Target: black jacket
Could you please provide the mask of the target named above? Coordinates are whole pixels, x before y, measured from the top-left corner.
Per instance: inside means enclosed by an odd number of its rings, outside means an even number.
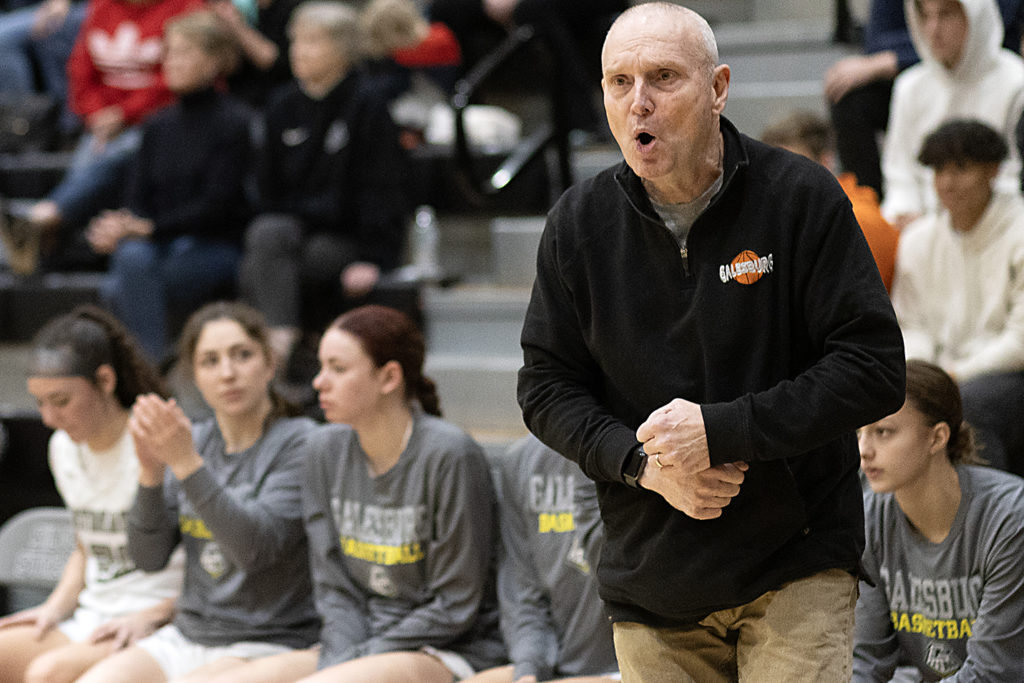
[[[301,218],[311,232],[331,232],[353,241],[361,259],[389,268],[398,265],[409,207],[410,169],[408,156],[400,146],[397,129],[390,116],[385,99],[360,70],[353,71],[322,99],[316,100],[305,95],[294,82],[277,92],[266,109],[259,147],[257,169],[260,213],[285,213]]]
[[[519,377],[519,399],[527,426],[547,444],[577,462],[598,485],[607,538],[598,575],[614,618],[659,625],[692,623],[717,610],[742,605],[788,581],[831,568],[856,569],[863,545],[863,520],[855,429],[898,409],[905,398],[902,338],[885,290],[845,194],[826,169],[803,158],[750,140],[722,119],[725,146],[723,186],[689,232],[685,260],[677,242],[654,211],[638,177],[623,163],[567,191],[550,213],[538,255],[538,272],[522,335],[525,363]],[[712,465],[742,460],[751,464],[740,493],[716,520],[697,521],[670,507],[659,494],[625,486],[621,473],[628,454],[637,444],[634,431],[651,413],[677,396],[702,405]]]
[[[253,111],[231,96],[211,89],[181,96],[177,102],[157,112],[144,123],[140,150],[135,155],[126,186],[126,206],[137,215],[154,221],[153,240],[171,240],[183,234],[190,234],[207,239],[229,241],[240,245],[242,232],[248,219],[248,207],[244,187],[251,159],[250,132]]]

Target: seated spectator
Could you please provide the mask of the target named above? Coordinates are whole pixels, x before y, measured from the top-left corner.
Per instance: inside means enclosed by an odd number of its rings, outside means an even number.
[[[236,43],[222,22],[211,12],[200,10],[172,20],[166,26],[167,51],[163,66],[164,80],[178,101],[153,116],[142,126],[142,140],[129,174],[124,208],[105,212],[91,221],[86,236],[95,252],[110,255],[108,277],[102,294],[111,309],[136,334],[153,361],[162,361],[168,352],[173,327],[168,319],[181,321],[204,302],[234,291],[247,212],[244,184],[250,158],[250,109],[215,87],[238,59]]]
[[[493,598],[494,496],[488,465],[481,448],[464,432],[442,420],[433,382],[421,374],[425,352],[423,336],[407,316],[385,306],[362,306],[341,316],[324,332],[319,349],[321,369],[314,381],[325,416],[332,425],[313,434],[303,493],[306,526],[317,606],[323,621],[319,648],[285,654],[239,667],[215,679],[215,683],[289,682],[299,679],[304,683],[405,681],[448,683],[500,662],[504,655]]]
[[[966,418],[978,429],[986,458],[997,467],[1020,472],[1024,425],[1020,418],[1020,406],[1024,404],[1024,202],[1015,190],[1007,194],[992,189],[1008,147],[997,131],[975,120],[949,121],[926,138],[918,158],[923,165],[934,170],[934,184],[943,209],[920,218],[905,229],[900,239],[892,299],[902,329],[907,358],[919,358],[937,363],[960,383]]]
[[[939,206],[928,170],[918,163],[916,157],[924,137],[949,118],[976,118],[987,123],[1008,140],[1012,140],[1024,106],[1024,62],[1019,55],[1001,47],[1003,30],[995,0],[906,0],[905,5],[910,34],[922,62],[901,72],[894,83],[890,119],[882,159],[885,192],[882,209],[887,219],[901,228],[914,218]],[[1019,190],[1021,165],[1014,144],[1011,159],[1002,167],[998,186],[1005,191]]]
[[[595,483],[584,475],[578,466],[530,436],[517,441],[500,460],[498,470],[500,498],[499,517],[503,551],[499,563],[498,581],[502,632],[513,664],[479,673],[469,683],[515,683],[555,680],[606,682],[618,680],[611,625],[597,591],[596,568],[603,536]]]
[[[851,201],[855,216],[865,236],[887,291],[891,291],[899,233],[881,214],[877,195],[873,189],[859,184],[853,173],[841,173],[837,179]],[[797,111],[768,126],[761,135],[762,141],[802,155],[834,171],[834,149],[832,131],[826,119],[808,111]]]
[[[412,0],[371,0],[361,11],[361,22],[367,38],[366,70],[389,102],[392,117],[401,129],[402,147],[412,150],[424,141],[424,133],[430,123],[432,106],[446,102],[454,87],[461,61],[461,52],[455,36],[447,26],[440,22],[429,22]]]
[[[408,160],[387,109],[387,103],[359,67],[363,38],[355,9],[329,0],[314,0],[298,6],[289,24],[291,65],[296,81],[274,95],[265,113],[256,164],[258,179],[257,216],[248,228],[240,279],[243,296],[265,314],[273,330],[274,347],[286,360],[303,329],[321,329],[336,312],[353,306],[374,289],[382,272],[399,264],[408,213]]]
[[[130,408],[138,395],[164,392],[158,375],[119,323],[108,314],[92,306],[83,306],[48,322],[34,337],[28,362],[26,386],[38,404],[43,422],[55,431],[49,441],[50,468],[59,491],[74,520],[76,545],[57,585],[43,604],[0,619],[0,681],[71,682],[94,662],[147,635],[171,619],[174,601],[181,589],[183,566],[180,552],[161,572],[149,573],[136,566],[127,553],[126,516],[136,494],[139,466],[128,426]]]
[[[835,131],[839,166],[843,172],[854,173],[859,184],[872,188],[881,198],[883,190],[878,136],[887,129],[894,78],[901,72],[919,61],[908,31],[904,10],[904,0],[872,0],[863,34],[863,53],[841,58],[828,69],[824,81],[824,91],[830,106],[832,124]],[[1004,25],[1003,47],[1018,53],[1021,47],[1021,34],[1024,27],[1024,3],[1019,0],[997,0]]]
[[[287,26],[290,16],[300,0],[255,0],[251,2],[253,14],[245,14],[238,8],[249,3],[236,3],[231,0],[208,0],[208,6],[224,20],[240,45],[243,59],[238,69],[231,73],[228,80],[230,92],[257,109],[263,108],[272,92],[289,81],[291,77],[287,54],[288,50]]]
[[[83,120],[85,129],[64,178],[46,198],[32,205],[26,214],[0,226],[5,236],[5,248],[30,252],[27,257],[15,259],[28,271],[36,269],[40,252],[59,267],[63,248],[75,242],[75,233],[102,209],[116,204],[126,168],[141,139],[139,124],[155,111],[171,102],[174,97],[161,78],[160,66],[163,55],[163,26],[173,17],[201,6],[203,0],[90,0],[85,20],[78,35],[68,65],[70,106]]]
[[[44,93],[66,108],[68,86],[66,65],[86,13],[87,3],[83,0],[45,0],[0,15],[0,92],[21,94]],[[73,114],[65,108],[58,130],[68,138],[77,132],[78,124]]]
[[[897,680],[1024,681],[1024,600],[1024,572],[1020,563],[1024,552],[1024,482],[1019,477],[986,467],[977,467],[970,425],[963,420],[957,384],[935,364],[912,360],[907,363],[906,404],[897,412],[860,430],[861,467],[872,490],[865,496],[866,544],[862,564],[864,575],[857,604],[853,680],[857,683]],[[911,669],[911,677],[892,679],[898,663]]]
[[[457,40],[451,30],[441,22],[429,22],[412,0],[370,0],[362,10],[360,18],[366,37],[367,67],[375,78],[386,80],[384,88],[390,100],[410,88],[411,75],[421,70],[431,76],[447,93],[454,85],[456,70],[461,63],[461,53]]]
[[[310,646],[316,637],[318,621],[311,597],[306,541],[301,522],[301,471],[310,452],[306,440],[315,424],[306,418],[288,416],[291,410],[270,388],[275,363],[259,313],[240,304],[217,302],[200,308],[189,320],[181,336],[181,356],[190,363],[196,385],[214,412],[214,419],[193,426],[176,402],[149,393],[136,399],[129,424],[139,457],[139,491],[128,517],[129,552],[138,566],[152,572],[164,566],[172,548],[182,542],[186,555],[184,586],[173,622],[129,648],[104,659],[79,678],[77,683],[160,683],[192,674],[199,678],[248,660]]]
[[[887,130],[893,81],[897,74],[919,61],[905,23],[904,0],[872,0],[863,34],[862,53],[845,57],[832,64],[825,75],[823,86],[836,136],[836,145],[840,165],[844,172],[852,173],[860,185],[872,188],[880,198],[883,194],[880,154],[877,136]]]

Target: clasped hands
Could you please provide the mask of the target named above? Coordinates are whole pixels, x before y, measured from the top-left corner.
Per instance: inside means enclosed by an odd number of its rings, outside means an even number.
[[[154,394],[146,394],[138,397],[132,408],[129,428],[135,444],[136,454],[140,464],[140,482],[150,487],[162,483],[164,467],[169,467],[178,480],[182,480],[202,466],[202,460],[193,445],[191,422],[174,399],[164,399]]]
[[[713,519],[721,516],[723,510],[739,492],[749,465],[741,461],[712,467],[702,413],[698,404],[677,398],[653,412],[637,431],[637,439],[641,442],[648,457],[647,465],[639,481],[640,486],[658,493],[673,507],[695,519]]]
[[[153,233],[153,221],[136,216],[126,209],[105,210],[91,220],[86,231],[86,238],[92,249],[99,254],[112,254],[122,240],[130,238],[148,239]]]

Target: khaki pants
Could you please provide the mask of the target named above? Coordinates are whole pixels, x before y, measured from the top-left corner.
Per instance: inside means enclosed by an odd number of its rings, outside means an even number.
[[[746,605],[713,613],[692,628],[655,628],[632,622],[614,623],[614,643],[624,683],[715,683],[721,681],[748,683],[827,683],[851,680],[854,611],[858,593],[857,578],[841,570],[830,570],[786,584],[779,590],[768,592]]]

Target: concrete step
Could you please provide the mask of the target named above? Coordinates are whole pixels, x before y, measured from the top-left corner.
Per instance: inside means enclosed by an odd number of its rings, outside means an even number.
[[[516,381],[521,359],[507,356],[498,356],[430,353],[425,364],[425,373],[436,382],[444,416],[471,433],[492,435],[491,440],[505,441],[527,432],[516,399]]]
[[[445,356],[470,358],[477,356],[502,357],[521,361],[519,338],[529,298],[529,289],[478,285],[456,287],[448,289],[429,289],[424,292],[423,301],[428,353]]]
[[[498,286],[528,288],[532,287],[536,272],[536,254],[545,222],[545,216],[529,216],[525,217],[497,217],[491,221],[490,228],[495,282]]]
[[[479,438],[496,443],[503,447],[526,431],[516,399],[516,379],[522,360],[519,338],[529,298],[529,289],[478,285],[456,287],[445,290],[427,289],[423,298],[428,353],[424,370],[437,384],[444,415]]]
[[[0,343],[0,413],[35,410],[36,406],[34,399],[27,392],[25,383],[27,366],[30,350],[28,345],[23,343],[14,343],[5,341]]]
[[[806,109],[823,114],[828,112],[823,93],[824,74],[833,63],[854,51],[851,47],[834,43],[832,39],[833,26],[830,18],[742,22],[716,27],[721,62],[729,65],[731,72],[729,99],[724,113],[743,132],[756,138],[767,124],[796,109]]]

